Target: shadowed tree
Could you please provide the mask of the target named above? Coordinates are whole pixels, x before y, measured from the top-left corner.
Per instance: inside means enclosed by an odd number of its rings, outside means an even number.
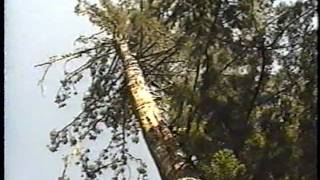
[[[182,3],[173,12],[167,23],[172,24],[179,22],[184,30],[192,39],[190,61],[193,71],[170,90],[172,96],[171,109],[171,116],[175,118],[174,127],[179,130],[179,141],[184,142],[183,147],[186,153],[197,157],[199,167],[205,170],[207,179],[316,179],[316,162],[308,157],[316,157],[316,111],[310,110],[316,108],[317,53],[316,47],[317,41],[316,30],[313,25],[312,19],[315,15],[316,1],[297,2],[291,5],[281,3],[277,6],[272,5],[273,1],[249,1],[209,1]],[[169,7],[172,1],[167,1],[162,5]],[[306,97],[314,97],[307,101]],[[308,77],[304,76],[307,71]]]

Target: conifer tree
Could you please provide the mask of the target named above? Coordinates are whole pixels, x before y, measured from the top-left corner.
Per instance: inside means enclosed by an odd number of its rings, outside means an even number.
[[[138,158],[131,155],[128,138],[138,144],[138,132],[143,131],[143,136],[159,170],[162,179],[175,180],[180,178],[217,179],[225,180],[238,179],[315,179],[316,113],[317,87],[316,49],[317,39],[316,30],[312,25],[312,19],[315,15],[316,1],[297,2],[292,5],[281,4],[275,7],[272,0],[261,1],[257,0],[230,1],[216,0],[191,1],[187,0],[121,0],[117,2],[101,0],[96,5],[84,0],[79,0],[74,12],[80,15],[88,16],[90,21],[102,31],[89,37],[81,37],[76,41],[83,44],[83,48],[69,54],[53,57],[48,61],[38,65],[46,67],[42,82],[49,68],[56,63],[63,62],[67,63],[83,57],[87,61],[72,72],[66,72],[56,99],[60,107],[64,107],[73,90],[74,85],[89,73],[92,81],[83,98],[83,111],[69,124],[62,129],[50,132],[51,144],[48,149],[55,152],[61,145],[69,143],[74,148],[85,139],[95,140],[101,132],[96,125],[103,122],[113,135],[109,143],[96,160],[89,160],[87,150],[76,153],[85,176],[90,179],[99,178],[99,174],[109,168],[115,171],[116,178],[125,177],[127,161],[135,161],[141,167],[137,169],[143,179],[147,176],[146,165]],[[60,179],[67,179],[66,170]],[[275,63],[280,67],[275,71]]]

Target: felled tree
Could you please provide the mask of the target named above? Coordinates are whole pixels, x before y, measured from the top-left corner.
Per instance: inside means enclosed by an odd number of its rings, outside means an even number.
[[[184,43],[181,39],[182,35],[176,30],[165,26],[161,19],[154,17],[152,10],[154,3],[142,1],[138,3],[134,1],[121,1],[117,4],[107,1],[102,1],[98,4],[92,4],[83,0],[79,0],[75,10],[77,14],[88,16],[90,21],[102,31],[89,37],[81,37],[76,41],[85,45],[78,51],[60,56],[54,56],[47,62],[37,65],[46,67],[44,75],[40,82],[43,81],[50,67],[56,63],[62,62],[66,64],[77,59],[83,58],[87,61],[71,72],[65,71],[65,79],[61,81],[61,87],[58,92],[55,102],[62,108],[66,105],[66,101],[71,95],[73,90],[76,95],[74,86],[89,70],[92,80],[91,84],[83,99],[83,111],[71,122],[59,131],[54,130],[50,133],[51,143],[49,149],[54,152],[63,144],[69,144],[74,147],[86,138],[95,140],[102,130],[96,127],[102,122],[110,129],[113,135],[109,143],[95,161],[88,158],[89,149],[82,151],[75,148],[76,154],[80,161],[76,163],[81,165],[82,170],[87,178],[95,180],[104,169],[110,168],[115,171],[115,178],[125,177],[126,166],[129,160],[137,161],[140,166],[138,170],[142,178],[146,177],[145,163],[131,155],[127,146],[127,136],[133,136],[133,142],[137,142],[137,136],[140,128],[143,132],[143,136],[160,172],[162,179],[172,180],[187,177],[199,178],[200,174],[186,156],[167,125],[166,114],[160,109],[167,108],[159,101],[165,97],[164,92],[165,88],[171,86],[173,78],[178,78],[180,71],[185,69],[183,63],[185,56],[184,51],[179,51],[184,47]],[[66,168],[59,179],[67,179]],[[170,72],[171,80],[165,74]]]

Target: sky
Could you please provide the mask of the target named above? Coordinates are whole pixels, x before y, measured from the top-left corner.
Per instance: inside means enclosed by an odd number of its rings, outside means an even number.
[[[42,62],[51,56],[70,52],[73,48],[73,42],[80,35],[89,35],[97,31],[89,22],[85,17],[76,16],[73,12],[76,0],[6,0],[5,3],[5,180],[56,180],[61,173],[63,166],[62,155],[66,153],[68,149],[63,149],[62,152],[52,153],[48,150],[46,146],[49,142],[49,132],[54,128],[58,129],[63,127],[68,122],[80,111],[81,105],[80,97],[72,99],[64,109],[58,109],[54,102],[54,98],[59,85],[59,81],[63,76],[61,66],[54,66],[49,72],[45,84],[45,90],[43,95],[40,88],[37,83],[43,73],[43,69],[33,67],[38,63]],[[160,180],[159,176],[150,154],[147,149],[145,144],[141,143],[133,148],[135,154],[144,158],[149,167],[150,179],[155,180]],[[71,171],[71,180],[75,179],[79,179],[79,169],[73,168]],[[86,81],[79,86],[85,87]],[[89,143],[95,146],[100,143]],[[107,174],[105,177],[111,176]],[[98,145],[96,149],[98,152]]]
[[[73,11],[76,0],[5,0],[5,180],[56,180],[61,173],[63,166],[62,156],[66,151],[52,154],[46,147],[49,142],[49,132],[54,128],[59,129],[68,122],[80,111],[81,103],[80,98],[74,98],[65,109],[58,109],[56,105],[53,101],[59,85],[59,80],[63,77],[61,66],[55,66],[49,71],[48,76],[45,82],[45,90],[43,95],[37,82],[41,77],[43,70],[34,68],[34,65],[45,60],[50,56],[70,52],[73,48],[73,42],[80,35],[89,35],[97,31],[88,21],[85,17],[76,16]],[[151,180],[156,180],[160,179],[158,173],[151,157],[145,145],[142,143],[134,147],[134,153],[143,158],[147,163],[149,167],[149,176]],[[78,179],[79,170],[75,169],[71,169],[71,180]],[[85,82],[79,86],[85,88]],[[88,145],[97,145],[93,143]]]

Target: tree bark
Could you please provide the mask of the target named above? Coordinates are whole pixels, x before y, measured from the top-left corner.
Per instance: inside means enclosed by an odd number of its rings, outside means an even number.
[[[186,161],[186,157],[175,139],[172,133],[166,125],[160,111],[148,86],[145,81],[142,71],[137,61],[130,51],[127,41],[121,37],[117,37],[116,40],[117,51],[123,63],[127,80],[127,85],[132,97],[135,112],[142,128],[144,138],[157,166],[162,179],[165,180],[189,179],[190,180],[199,178],[200,174],[191,164]]]

